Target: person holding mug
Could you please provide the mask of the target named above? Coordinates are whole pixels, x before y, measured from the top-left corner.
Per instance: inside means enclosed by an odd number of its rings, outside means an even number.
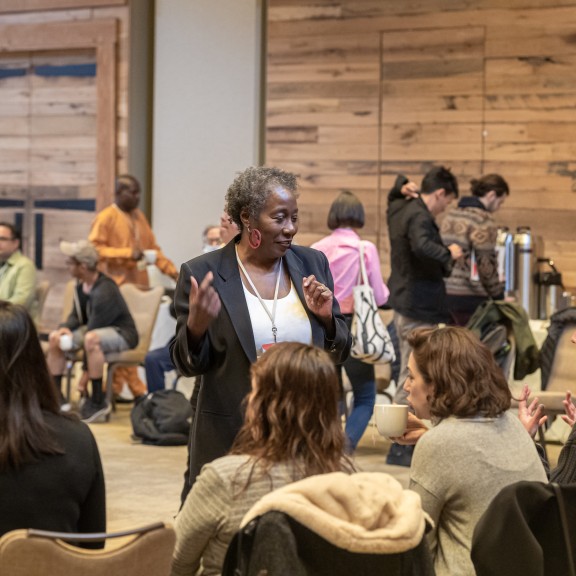
[[[410,470],[410,488],[420,494],[424,510],[432,517],[435,527],[428,536],[437,575],[474,574],[470,553],[472,536],[475,525],[492,500],[503,487],[521,480],[547,482],[546,475],[534,444],[516,415],[510,412],[511,396],[508,384],[489,349],[471,331],[458,327],[417,329],[409,334],[408,341],[412,350],[408,362],[408,377],[404,385],[408,395],[407,399],[415,414],[410,414],[405,434],[393,440],[401,444],[416,444]],[[429,430],[420,419],[432,420],[433,426]]]

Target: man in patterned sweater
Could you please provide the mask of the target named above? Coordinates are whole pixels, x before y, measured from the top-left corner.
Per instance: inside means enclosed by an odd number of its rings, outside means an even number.
[[[462,248],[464,257],[458,260],[453,268],[451,276],[445,279],[447,295],[447,306],[454,324],[464,326],[479,305],[488,299],[503,299],[504,284],[499,277],[496,249],[497,229],[492,214],[500,208],[509,192],[509,186],[499,174],[489,174],[471,182],[471,196],[464,197],[459,201],[458,206],[447,214],[441,224],[441,236],[446,245],[456,243]]]

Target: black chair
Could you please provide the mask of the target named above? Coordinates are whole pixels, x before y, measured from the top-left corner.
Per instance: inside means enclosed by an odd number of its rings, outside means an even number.
[[[402,553],[380,554],[356,553],[337,547],[284,513],[275,511],[269,511],[251,521],[235,535],[228,549],[221,576],[257,576],[262,573],[271,576],[347,576],[351,575],[422,576],[434,576],[432,559],[424,537],[417,547]]]
[[[478,523],[473,536],[471,554],[477,576],[576,576],[574,561],[576,557],[576,484],[560,486],[556,484],[522,481],[506,487],[496,496]]]

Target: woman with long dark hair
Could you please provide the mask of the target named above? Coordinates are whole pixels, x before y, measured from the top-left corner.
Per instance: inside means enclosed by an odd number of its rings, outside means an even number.
[[[339,471],[353,471],[353,467],[344,454],[345,439],[338,411],[339,386],[334,364],[327,353],[316,347],[294,342],[277,344],[260,357],[251,370],[252,389],[247,398],[245,422],[237,436],[230,454],[216,460],[205,466],[188,496],[176,521],[177,541],[174,554],[172,576],[194,575],[202,565],[201,575],[219,574],[228,544],[239,527],[242,517],[263,495],[294,481],[313,475]]]
[[[61,414],[57,390],[49,374],[33,321],[23,307],[0,301],[0,535],[18,528],[31,528],[67,532],[104,532],[106,527],[105,493],[103,473],[97,445],[88,427],[73,416]]]

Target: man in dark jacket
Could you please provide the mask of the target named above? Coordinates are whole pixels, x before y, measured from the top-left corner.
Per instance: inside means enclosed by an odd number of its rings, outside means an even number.
[[[81,417],[86,422],[93,422],[107,417],[111,409],[110,405],[106,402],[102,388],[103,369],[106,352],[119,352],[138,346],[138,334],[134,321],[117,285],[111,278],[97,270],[98,254],[94,246],[86,241],[72,242],[61,242],[60,249],[68,257],[66,263],[69,268],[71,276],[78,281],[75,288],[73,306],[67,319],[58,329],[50,334],[47,362],[56,384],[60,388],[65,362],[65,351],[84,347],[89,377],[92,384],[92,397],[86,400],[81,409]]]
[[[442,241],[435,217],[442,213],[458,195],[458,185],[455,176],[445,167],[434,167],[425,175],[420,189],[405,176],[399,175],[388,197],[388,208],[387,217],[391,249],[391,274],[388,284],[390,291],[389,305],[394,309],[394,321],[400,344],[401,370],[394,401],[399,404],[406,404],[407,393],[403,387],[407,374],[407,364],[410,351],[406,338],[413,329],[434,326],[447,320],[446,297],[444,278],[450,275],[454,260],[462,256],[462,249],[456,243],[446,247]],[[409,465],[410,457],[406,458],[404,452],[410,451],[410,447],[393,446],[388,458],[388,463]],[[398,459],[391,456],[397,452]]]

